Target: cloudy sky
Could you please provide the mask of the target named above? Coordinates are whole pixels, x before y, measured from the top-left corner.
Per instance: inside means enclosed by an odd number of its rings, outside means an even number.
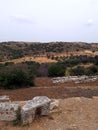
[[[73,41],[94,42],[98,42],[98,0],[0,0],[0,41],[36,41],[40,42],[59,41]]]

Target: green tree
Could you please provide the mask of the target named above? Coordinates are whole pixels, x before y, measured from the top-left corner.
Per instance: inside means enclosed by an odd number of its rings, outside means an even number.
[[[49,67],[48,72],[49,76],[52,77],[64,76],[65,72],[65,70],[61,65],[57,64],[53,64]]]

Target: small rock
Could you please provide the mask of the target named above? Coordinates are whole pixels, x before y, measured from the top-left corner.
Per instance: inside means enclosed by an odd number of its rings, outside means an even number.
[[[0,120],[5,121],[13,121],[17,119],[18,115],[20,112],[20,106],[18,104],[10,103],[0,103]]]
[[[5,96],[0,96],[0,103],[3,102],[10,102],[10,100],[9,96],[3,95]]]
[[[59,100],[53,99],[51,103],[50,104],[50,110],[57,109],[59,106]]]

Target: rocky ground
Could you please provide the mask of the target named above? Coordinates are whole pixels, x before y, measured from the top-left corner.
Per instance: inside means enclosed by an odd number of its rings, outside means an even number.
[[[49,78],[37,78],[36,81],[36,87],[32,88],[26,88],[14,90],[0,90],[0,95],[6,95],[10,96],[12,101],[25,101],[31,99],[35,96],[47,96],[50,98],[59,99],[60,101],[60,105],[58,109],[53,112],[48,116],[44,117],[36,117],[34,121],[31,125],[21,126],[14,126],[10,123],[4,122],[0,122],[0,130],[98,130],[98,85],[98,81],[94,82],[85,83],[75,84],[74,82],[58,84],[53,84]]]
[[[60,99],[59,98],[60,103],[59,108],[54,110],[49,116],[43,117],[36,117],[34,121],[31,125],[23,126],[14,126],[10,124],[6,123],[0,123],[0,130],[98,130],[98,97],[89,98],[79,97],[72,97],[74,98]]]

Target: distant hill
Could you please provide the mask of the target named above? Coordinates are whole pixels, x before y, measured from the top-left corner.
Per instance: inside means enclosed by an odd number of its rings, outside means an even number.
[[[53,42],[47,43],[25,42],[4,42],[0,43],[0,62],[8,61],[10,60],[17,59],[25,57],[34,57],[32,58],[41,57],[48,57],[53,55],[54,56],[59,56],[72,55],[70,54],[77,55],[91,55],[93,54],[98,55],[98,44],[96,43],[90,43],[90,44],[82,42]]]

